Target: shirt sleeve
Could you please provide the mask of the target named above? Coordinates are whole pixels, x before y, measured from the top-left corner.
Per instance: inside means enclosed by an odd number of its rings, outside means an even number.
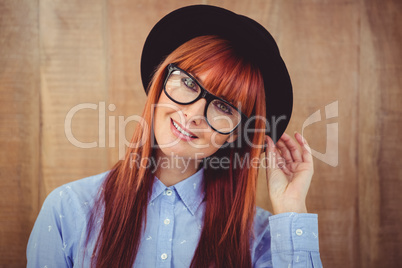
[[[46,199],[38,216],[30,236],[27,248],[27,267],[44,268],[59,267],[57,268],[69,267],[73,267],[73,261],[71,255],[72,244],[70,243],[69,238],[72,234],[71,232],[76,228],[75,218],[74,209],[68,208],[71,204],[71,200],[65,188],[60,187],[52,192]]]
[[[268,224],[264,233],[257,243],[255,251],[255,258],[254,267],[295,267],[322,267],[319,251],[318,230],[317,214],[284,213],[268,217]]]

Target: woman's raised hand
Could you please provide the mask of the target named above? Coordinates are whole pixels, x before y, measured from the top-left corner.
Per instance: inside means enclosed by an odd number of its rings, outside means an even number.
[[[267,179],[269,192],[274,214],[289,212],[306,213],[307,210],[305,201],[312,177],[313,173],[313,162],[310,148],[305,140],[299,133],[295,133],[295,137],[297,142],[285,132],[275,146],[271,138],[266,135],[266,141],[268,146],[266,152]]]

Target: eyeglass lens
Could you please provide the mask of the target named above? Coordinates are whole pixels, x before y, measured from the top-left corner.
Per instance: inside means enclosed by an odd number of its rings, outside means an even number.
[[[174,100],[183,104],[190,103],[196,99],[202,92],[202,91],[198,84],[189,76],[185,73],[179,70],[174,70],[170,75],[165,86],[166,93]],[[221,132],[231,132],[239,123],[241,119],[241,114],[235,109],[223,101],[218,99],[215,99],[210,102],[207,108],[206,116],[209,123],[212,127]]]

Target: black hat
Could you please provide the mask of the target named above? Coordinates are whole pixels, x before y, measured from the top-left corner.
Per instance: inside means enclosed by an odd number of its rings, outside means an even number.
[[[292,86],[288,72],[279,52],[276,42],[267,30],[257,22],[249,18],[219,7],[204,5],[194,5],[178,9],[163,17],[153,28],[149,34],[144,45],[141,61],[141,75],[144,89],[147,89],[156,68],[167,56],[182,44],[198,36],[215,35],[230,41],[236,49],[242,53],[244,57],[259,67],[264,81],[266,101],[267,120],[269,124],[267,132],[275,142],[281,137],[287,126],[291,117],[293,102]]]

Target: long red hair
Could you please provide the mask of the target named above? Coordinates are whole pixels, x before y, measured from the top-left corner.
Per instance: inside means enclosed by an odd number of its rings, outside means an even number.
[[[208,75],[203,84],[210,92],[241,106],[242,112],[248,116],[265,116],[265,100],[263,80],[258,69],[249,62],[227,41],[215,36],[203,36],[192,39],[175,50],[158,66],[148,91],[148,97],[142,116],[144,123],[138,125],[131,141],[132,146],[127,150],[125,159],[117,163],[110,172],[103,185],[102,190],[90,216],[87,234],[87,244],[98,227],[99,231],[95,245],[91,265],[95,267],[132,267],[138,251],[142,233],[145,228],[147,205],[152,191],[153,175],[150,168],[146,169],[141,165],[130,165],[130,155],[139,155],[146,160],[154,156],[152,134],[152,105],[158,102],[166,73],[166,68],[169,63],[174,63],[191,74],[196,75],[208,71]],[[255,210],[257,167],[248,162],[259,158],[262,149],[257,146],[263,144],[264,132],[259,131],[243,133],[241,128],[237,129],[238,140],[229,146],[220,149],[208,159],[216,157],[230,157],[230,167],[217,169],[209,167],[207,158],[205,161],[204,180],[206,208],[201,236],[190,267],[251,267],[250,241]],[[265,129],[265,122],[261,120],[252,120],[248,128]],[[235,161],[236,156],[244,165],[240,168]],[[97,226],[98,218],[102,218],[101,225]]]

